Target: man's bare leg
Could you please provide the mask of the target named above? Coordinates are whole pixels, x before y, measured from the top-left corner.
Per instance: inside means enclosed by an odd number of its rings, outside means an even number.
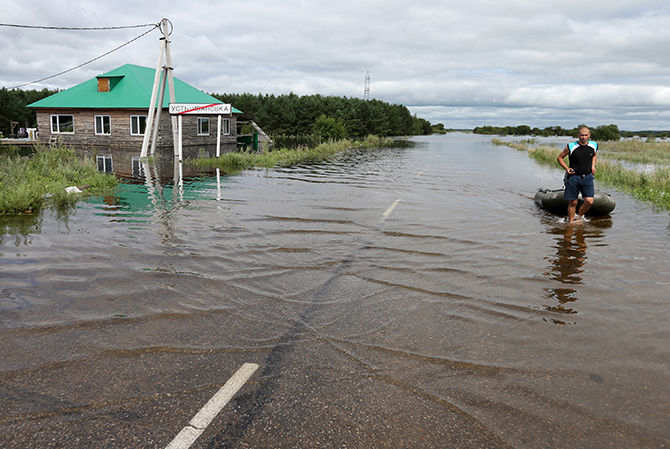
[[[568,217],[568,222],[570,223],[574,223],[575,221],[575,216],[578,200],[569,200],[568,209],[567,207]]]
[[[585,197],[583,203],[579,209],[578,215],[583,217],[588,211],[591,207],[593,205],[594,199],[593,197]]]

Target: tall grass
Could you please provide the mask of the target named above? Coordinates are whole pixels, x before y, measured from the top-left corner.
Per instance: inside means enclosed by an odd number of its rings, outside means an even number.
[[[657,165],[653,171],[649,173],[627,168],[615,161],[622,160],[633,161],[622,157],[612,157],[611,153],[599,151],[595,179],[630,193],[637,198],[663,208],[670,210],[670,167]],[[554,166],[558,169],[563,169],[558,165],[557,158],[561,150],[554,147],[543,146],[533,147],[517,142],[505,142],[495,138],[491,141],[495,145],[505,145],[521,151],[526,151],[530,157],[541,163]],[[653,142],[648,143],[639,141],[633,144],[612,145],[620,155],[627,157],[636,154],[641,155],[648,151],[655,154],[659,147]],[[665,160],[665,155],[659,161]]]
[[[10,214],[36,210],[41,208],[48,202],[58,207],[73,204],[79,195],[65,193],[65,188],[69,186],[89,186],[85,191],[85,195],[102,193],[113,189],[117,184],[116,178],[111,175],[99,173],[95,164],[91,159],[78,159],[73,149],[63,148],[49,148],[41,146],[36,148],[35,153],[28,157],[23,157],[11,151],[6,154],[0,154],[0,214]]]
[[[599,155],[605,155],[608,159],[621,160],[636,163],[666,165],[670,164],[670,142],[658,141],[649,141],[645,142],[637,140],[626,140],[622,141],[603,142],[599,148]]]
[[[226,153],[217,158],[202,158],[186,161],[191,165],[203,168],[210,168],[217,167],[230,174],[238,173],[244,170],[255,168],[266,168],[291,166],[303,162],[315,162],[328,159],[338,153],[354,148],[373,148],[388,145],[393,142],[391,139],[374,136],[369,136],[360,141],[353,141],[345,139],[323,143],[310,148],[304,147],[293,149],[284,148],[264,153],[246,153],[234,152]]]
[[[670,168],[666,168],[658,167],[650,173],[645,173],[623,167],[619,164],[606,161],[599,161],[596,173],[596,179],[617,187],[630,193],[637,198],[646,201],[663,208],[670,210]]]

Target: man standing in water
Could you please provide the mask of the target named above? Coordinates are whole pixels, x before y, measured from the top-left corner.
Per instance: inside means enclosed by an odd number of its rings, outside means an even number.
[[[559,155],[557,159],[566,172],[564,198],[569,201],[568,208],[568,217],[569,223],[581,223],[585,214],[593,204],[595,191],[594,186],[594,177],[597,158],[597,150],[598,146],[596,142],[590,140],[590,131],[588,127],[584,126],[579,129],[578,141],[568,144]],[[578,196],[580,191],[584,200],[578,212],[575,210],[578,203]],[[564,158],[569,155],[569,166],[565,163]]]

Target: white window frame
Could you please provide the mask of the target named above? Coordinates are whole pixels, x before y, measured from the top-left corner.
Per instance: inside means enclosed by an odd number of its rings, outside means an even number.
[[[111,155],[98,155],[96,158],[97,167],[99,172],[106,173],[113,173],[113,159]],[[100,165],[102,161],[102,170],[100,170]]]
[[[147,116],[145,115],[130,115],[130,135],[139,136],[143,136],[146,129],[146,125]],[[145,129],[140,132],[140,118],[144,118],[145,124],[144,129],[145,127]],[[137,126],[138,132],[136,133],[133,132],[133,121],[136,120],[137,122]]]
[[[209,117],[198,117],[197,120],[197,135],[200,136],[209,136],[210,134],[210,125],[211,125]],[[202,127],[203,123],[207,123],[207,131],[203,133]]]
[[[222,134],[225,135],[229,135],[231,134],[230,125],[230,119],[228,118],[224,118],[222,121]]]
[[[111,135],[111,115],[94,115],[94,129],[95,135]],[[105,118],[107,122],[107,132],[105,132]],[[99,130],[98,123],[100,118],[101,132]]]
[[[52,114],[50,119],[51,129],[51,134],[74,134],[74,114]],[[72,123],[72,131],[61,131],[60,117],[71,117]],[[54,118],[56,119],[54,123]]]

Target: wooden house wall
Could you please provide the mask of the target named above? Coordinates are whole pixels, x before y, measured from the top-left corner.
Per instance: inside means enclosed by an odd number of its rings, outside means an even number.
[[[127,110],[55,109],[53,110],[36,110],[39,140],[46,145],[52,142],[52,137],[56,138],[59,143],[90,153],[103,153],[107,151],[119,151],[131,154],[139,154],[143,140],[143,135],[131,135],[131,115],[147,115],[147,110]],[[217,142],[217,115],[209,115],[210,123],[210,132],[208,136],[197,136],[197,115],[188,115],[182,117],[182,138],[184,153],[184,157],[214,156]],[[161,121],[157,143],[157,151],[164,155],[173,155],[173,145],[171,117],[165,108],[161,114]],[[66,114],[73,115],[74,121],[74,134],[51,133],[51,118],[52,114]],[[236,150],[236,117],[232,115],[222,117],[230,119],[230,135],[221,135],[221,149],[222,153]],[[96,115],[109,115],[111,126],[110,135],[95,135],[95,119]]]

